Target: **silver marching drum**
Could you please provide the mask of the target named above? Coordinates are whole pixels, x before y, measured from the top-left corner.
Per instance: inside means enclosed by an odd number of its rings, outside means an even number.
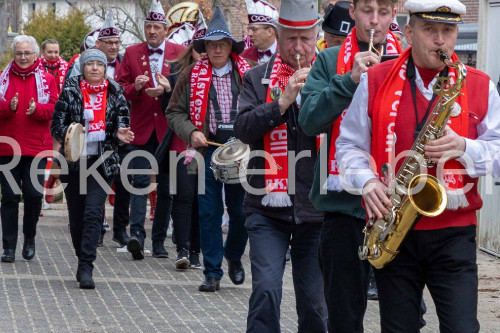
[[[70,162],[77,162],[79,159],[82,153],[84,145],[85,137],[83,130],[83,126],[79,123],[72,123],[69,127],[66,133],[64,143],[64,151],[66,160]]]
[[[243,143],[239,140],[234,139],[229,141],[225,144],[215,150],[211,158],[210,167],[212,170],[216,179],[224,183],[231,184],[236,184],[246,182],[246,172],[250,151],[249,145]]]

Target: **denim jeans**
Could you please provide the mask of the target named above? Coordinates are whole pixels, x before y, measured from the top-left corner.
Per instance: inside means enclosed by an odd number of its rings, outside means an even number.
[[[318,261],[318,250],[321,227],[321,223],[308,223],[296,224],[252,213],[247,217],[245,225],[248,231],[250,248],[250,258],[252,270],[252,294],[249,301],[249,311],[247,321],[247,332],[263,333],[268,332],[280,332],[280,307],[282,296],[283,275],[285,268],[285,256],[287,249],[291,246],[292,273],[296,300],[296,307],[298,318],[298,332],[311,333],[327,331],[327,312],[323,292],[323,283]]]
[[[382,333],[401,332],[415,333],[419,332],[419,324],[421,312],[421,300],[424,287],[426,285],[436,306],[436,310],[439,320],[439,331],[445,333],[472,333],[479,332],[479,323],[477,319],[478,287],[478,274],[476,260],[476,227],[473,225],[465,227],[455,227],[433,230],[414,230],[408,234],[400,249],[400,253],[384,268],[374,271],[378,289]]]
[[[167,173],[161,173],[156,175],[156,180],[158,184],[157,189],[157,204],[152,229],[152,241],[158,240],[163,242],[166,238],[170,214],[172,206],[172,197],[169,192],[169,179]],[[131,235],[135,235],[143,239],[147,238],[144,227],[147,201],[147,194],[130,194],[130,229]],[[133,152],[140,151],[145,151],[153,155],[158,146],[158,142],[154,131],[145,145],[137,146],[133,146]],[[137,189],[146,189],[150,184],[150,179],[151,175],[142,175],[133,175],[133,186]],[[150,169],[151,167],[147,158],[141,156],[133,158],[130,164],[133,169]]]
[[[67,184],[64,190],[67,202],[70,226],[70,232],[75,253],[79,260],[79,266],[84,265],[93,269],[93,263],[96,258],[96,251],[102,224],[102,219],[107,193],[92,174],[86,179],[86,193],[81,193],[81,186],[79,176],[79,171],[69,171],[68,175],[60,175],[61,182]],[[106,184],[110,185],[112,178],[103,176],[103,172],[98,168],[100,176],[103,178]],[[95,160],[89,159],[89,164],[93,164]]]
[[[209,146],[205,158],[205,195],[198,195],[199,213],[200,237],[200,242],[204,265],[204,272],[205,276],[211,276],[218,279],[222,279],[223,273],[221,267],[223,256],[232,261],[240,260],[245,250],[247,239],[248,239],[247,232],[244,225],[245,221],[245,215],[243,211],[243,201],[245,192],[241,184],[225,184],[215,179],[213,172],[210,168],[210,161],[215,148]],[[226,204],[229,216],[229,229],[225,244],[223,244],[223,239],[221,226],[224,209],[222,193],[224,187]]]
[[[46,158],[36,160],[30,156],[21,156],[19,163],[10,170],[14,180],[17,185],[21,190],[23,196],[24,206],[23,229],[24,236],[30,238],[36,236],[36,227],[39,217],[42,205],[43,194],[34,188],[30,175],[30,168],[33,163],[37,163],[39,170],[43,170],[46,165]],[[6,178],[4,173],[0,171],[0,182],[2,198],[1,199],[1,208],[0,212],[1,216],[3,249],[10,249],[15,250],[17,245],[19,203],[21,198],[21,194],[15,194],[12,188]],[[0,165],[6,165],[12,160],[12,156],[0,156]],[[33,179],[43,188],[44,180],[44,174],[42,173]]]
[[[370,266],[369,262],[360,260],[358,256],[358,247],[363,243],[363,235],[362,231],[365,225],[364,220],[339,213],[326,213],[321,232],[321,238],[319,250],[319,257],[324,283],[325,298],[328,309],[328,332],[343,333],[363,333],[363,320],[367,305],[367,293],[369,281],[369,272]]]

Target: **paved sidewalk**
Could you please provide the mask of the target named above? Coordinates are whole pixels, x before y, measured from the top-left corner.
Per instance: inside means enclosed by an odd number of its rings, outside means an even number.
[[[20,235],[15,264],[0,263],[0,332],[197,332],[245,332],[248,301],[251,291],[251,279],[248,252],[243,259],[247,275],[246,282],[240,286],[233,286],[225,274],[222,281],[220,293],[200,293],[197,288],[203,278],[202,270],[175,271],[174,263],[175,249],[169,238],[167,244],[171,259],[155,259],[148,255],[144,261],[133,261],[128,253],[118,253],[116,245],[111,239],[111,233],[105,234],[105,247],[99,248],[94,275],[97,289],[93,290],[79,290],[75,278],[76,262],[67,225],[67,212],[63,209],[43,210],[45,216],[40,218],[36,241],[37,251],[35,259],[28,263],[21,257],[22,233]],[[480,281],[480,303],[479,316],[483,332],[500,332],[500,302],[498,288],[500,280],[500,261],[479,253],[480,279],[487,281],[484,287]],[[283,286],[281,323],[283,332],[296,332],[295,302],[291,277],[291,264],[287,264]],[[377,302],[370,300],[365,320],[365,332],[379,332]],[[433,304],[427,292],[425,296],[428,307],[427,326],[421,332],[438,332],[438,325]],[[148,238],[150,234],[151,222],[147,219]],[[112,212],[109,206],[106,215],[111,217]],[[225,261],[222,268],[227,271]],[[145,246],[150,249],[150,241]]]

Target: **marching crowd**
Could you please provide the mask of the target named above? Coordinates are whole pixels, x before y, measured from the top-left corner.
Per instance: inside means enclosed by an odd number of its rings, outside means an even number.
[[[35,256],[36,226],[41,212],[44,178],[36,169],[45,169],[48,157],[55,160],[45,189],[50,192],[58,177],[65,190],[72,243],[78,261],[75,277],[81,289],[94,289],[93,271],[98,247],[102,241],[106,197],[114,203],[112,240],[127,248],[134,260],[145,260],[145,222],[148,195],[151,201],[152,255],[156,258],[169,258],[164,245],[171,217],[177,253],[176,269],[203,268],[204,279],[198,291],[214,292],[220,289],[223,258],[227,261],[229,278],[236,286],[246,281],[241,259],[248,241],[252,276],[252,293],[248,303],[247,332],[279,332],[283,276],[288,252],[291,259],[299,332],[361,332],[368,299],[379,299],[382,332],[418,332],[425,324],[422,290],[427,286],[435,303],[441,332],[478,332],[477,308],[478,278],[476,259],[476,213],[483,204],[477,189],[480,175],[500,176],[500,95],[488,75],[471,67],[459,65],[454,49],[465,6],[457,0],[406,0],[405,7],[411,17],[402,30],[395,21],[397,0],[370,0],[338,1],[327,6],[323,19],[318,17],[317,2],[310,0],[282,0],[279,10],[263,0],[246,0],[249,23],[245,42],[232,37],[221,8],[217,6],[207,26],[197,4],[186,2],[175,5],[166,14],[159,0],[153,0],[144,22],[145,42],[127,47],[121,55],[121,38],[110,11],[101,27],[88,33],[70,63],[60,57],[58,41],[49,39],[40,43],[26,34],[15,37],[12,45],[13,59],[0,75],[0,172],[3,263],[14,263],[17,244],[19,201],[24,201],[22,257],[31,261]],[[400,169],[415,168],[402,157],[431,125],[429,119],[442,109],[451,110],[440,135],[428,137],[421,148],[428,164],[427,173],[439,177],[446,194],[442,215],[419,217],[398,250],[380,247],[395,258],[383,268],[374,269],[359,253],[375,220],[390,220],[392,214],[398,214]],[[450,91],[456,83],[459,91],[448,108],[440,91]],[[228,237],[223,238],[221,223],[225,208],[229,217]],[[226,169],[228,159],[238,170]]]

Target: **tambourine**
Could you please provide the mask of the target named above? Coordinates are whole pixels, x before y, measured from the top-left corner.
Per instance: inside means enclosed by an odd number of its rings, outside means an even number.
[[[66,133],[64,143],[64,151],[66,160],[70,162],[77,162],[81,155],[83,150],[85,138],[83,127],[80,123],[72,123],[69,127]]]

